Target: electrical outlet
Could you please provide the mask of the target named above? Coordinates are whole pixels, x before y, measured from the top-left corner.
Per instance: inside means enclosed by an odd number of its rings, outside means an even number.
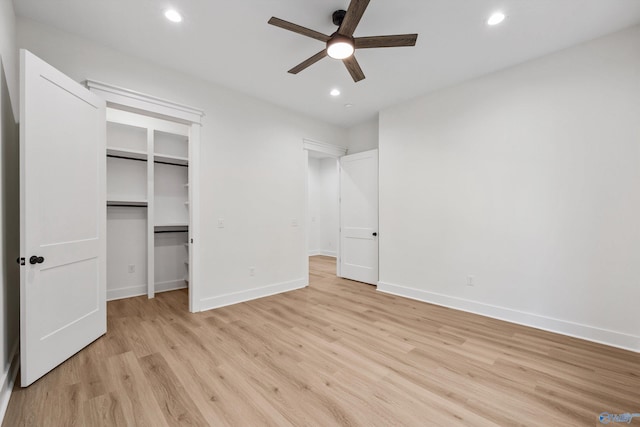
[[[128,273],[135,273],[135,265],[131,264],[129,265],[128,266]]]
[[[474,276],[470,275],[468,275],[467,278],[467,286],[474,286]]]
[[[255,276],[255,267],[249,267],[249,275],[251,276]]]
[[[223,218],[218,218],[218,223],[217,227],[219,228],[223,228],[225,227],[224,220]]]
[[[291,220],[291,223],[292,227],[297,227],[298,225],[298,220],[294,218],[294,219]]]

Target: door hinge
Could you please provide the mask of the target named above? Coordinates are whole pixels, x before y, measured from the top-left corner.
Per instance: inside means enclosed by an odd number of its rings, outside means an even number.
[[[17,259],[17,263],[22,266],[26,265],[25,264],[25,259],[24,257],[20,257]]]
[[[193,243],[193,238],[191,238],[190,241],[190,243],[194,244]]]

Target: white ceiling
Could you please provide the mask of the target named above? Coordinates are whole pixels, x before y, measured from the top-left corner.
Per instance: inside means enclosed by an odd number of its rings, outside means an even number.
[[[640,0],[372,0],[354,35],[363,36],[410,33],[419,33],[416,48],[361,49],[356,56],[366,76],[365,80],[355,84],[341,62],[326,58],[297,75],[288,75],[287,70],[322,49],[324,43],[266,24],[271,15],[330,35],[337,28],[330,22],[333,10],[348,8],[349,0],[128,0],[14,0],[17,14],[82,36],[119,50],[264,99],[330,123],[347,127],[373,117],[383,108],[428,92],[506,67],[640,23]],[[503,10],[508,18],[497,27],[488,27],[485,22],[490,13],[496,10]],[[177,8],[185,17],[181,24],[169,23],[162,12],[169,7]],[[331,88],[340,88],[342,95],[333,99],[329,94]],[[354,104],[346,109],[343,104]]]

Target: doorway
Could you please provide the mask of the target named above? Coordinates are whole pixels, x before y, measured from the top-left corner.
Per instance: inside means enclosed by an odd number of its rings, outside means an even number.
[[[181,289],[188,289],[189,312],[200,311],[197,285],[199,281],[199,241],[195,238],[199,230],[199,183],[198,179],[200,127],[203,111],[100,82],[88,80],[84,84],[107,102],[106,122],[107,188],[107,301],[147,294],[151,299],[159,292]]]
[[[305,153],[306,171],[306,238],[307,260],[306,264],[308,278],[309,274],[309,265],[310,257],[321,257],[333,262],[324,263],[332,268],[333,274],[338,275],[335,261],[339,255],[339,167],[338,158],[346,154],[347,149],[337,146],[308,140],[304,140],[303,145]]]
[[[378,277],[378,149],[370,150],[350,155],[346,154],[346,149],[327,144],[304,140],[306,172],[306,242],[307,256],[317,256],[334,257],[336,276],[377,286]],[[309,277],[309,265],[307,261],[306,268]]]
[[[339,211],[339,186],[338,163],[337,159],[330,157],[322,157],[314,152],[309,152],[308,175],[308,256],[319,256],[319,255],[336,258],[338,245]]]

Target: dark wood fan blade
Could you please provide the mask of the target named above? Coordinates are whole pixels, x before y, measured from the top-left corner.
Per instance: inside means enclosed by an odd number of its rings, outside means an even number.
[[[293,32],[315,39],[323,42],[327,42],[330,38],[330,37],[324,34],[278,18],[273,17],[267,22],[270,24]]]
[[[287,73],[296,74],[312,65],[327,56],[327,51],[324,49],[296,66],[289,70]]]
[[[343,60],[343,62],[348,70],[354,81],[354,82],[358,82],[366,78],[361,68],[354,55],[353,55]]]
[[[368,5],[370,0],[352,0],[348,8],[345,16],[342,23],[339,28],[338,33],[346,36],[351,37],[353,34],[365,11]]]
[[[371,37],[360,37],[354,39],[356,49],[371,48],[396,47],[415,46],[417,40],[418,34],[405,34],[403,35],[373,36]]]

